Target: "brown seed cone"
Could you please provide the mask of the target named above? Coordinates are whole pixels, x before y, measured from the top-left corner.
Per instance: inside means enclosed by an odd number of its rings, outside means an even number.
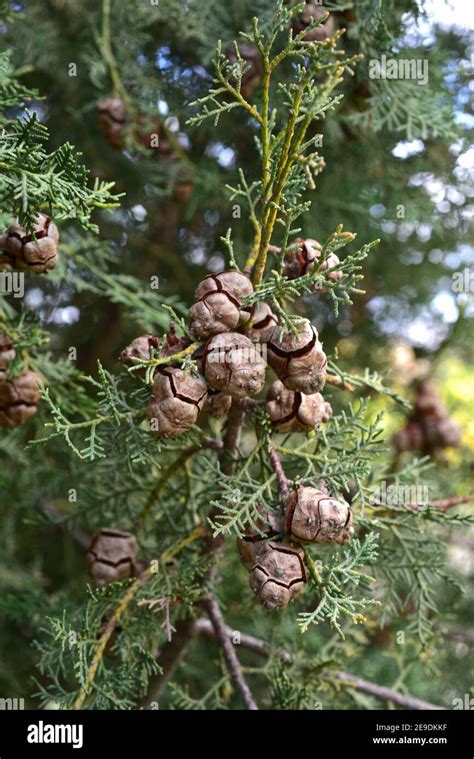
[[[119,359],[123,364],[132,366],[136,364],[138,360],[150,360],[150,349],[152,353],[158,346],[158,340],[153,334],[145,334],[136,338],[125,348],[120,353]]]
[[[260,85],[261,81],[262,61],[260,53],[256,47],[248,43],[243,42],[238,44],[239,53],[241,57],[249,66],[241,78],[240,91],[243,97],[247,99],[253,94]],[[237,59],[234,47],[233,45],[229,45],[226,50],[226,55],[231,63],[236,63]],[[237,87],[237,81],[231,83]]]
[[[276,537],[283,532],[284,527],[282,514],[271,510],[263,504],[259,504],[257,508],[259,515],[254,526],[249,526],[242,538],[237,538],[237,545],[241,562],[248,571],[251,571],[257,562],[259,555],[266,550],[266,545],[268,540]]]
[[[302,550],[289,544],[268,541],[265,545],[265,549],[257,557],[257,562],[253,568],[250,578],[250,585],[259,600],[266,608],[271,610],[285,607],[303,591],[306,580],[306,571],[304,563],[304,554]]]
[[[114,95],[101,100],[97,105],[98,121],[100,129],[111,146],[116,148],[121,149],[125,146],[125,135],[124,131],[127,118],[125,103],[121,97]]]
[[[313,239],[307,239],[297,238],[292,245],[298,243],[299,247],[288,252],[285,257],[284,275],[291,280],[315,272],[323,273],[329,269],[338,265],[340,261],[337,255],[332,252],[321,264],[320,262],[322,255],[322,247],[320,243]],[[342,276],[342,271],[334,270],[327,275],[328,280],[334,282],[338,281]],[[318,289],[315,284],[314,289]],[[321,291],[325,288],[319,288]]]
[[[36,414],[38,405],[41,397],[38,385],[40,379],[39,375],[31,371],[27,371],[11,380],[0,382],[0,427],[12,427],[21,425]]]
[[[394,440],[396,448],[400,453],[408,450],[422,450],[424,445],[424,437],[422,425],[417,422],[408,422],[405,427],[396,434]]]
[[[132,576],[135,572],[138,545],[134,535],[123,530],[106,528],[101,530],[93,539],[87,555],[87,559],[91,573],[97,586],[102,586],[110,582],[123,580]]]
[[[411,450],[421,451],[428,454],[433,452],[437,449],[448,447],[456,447],[460,444],[461,436],[461,431],[458,425],[452,420],[435,387],[429,380],[424,380],[417,383],[414,408],[404,428],[394,438],[396,448],[400,452]]]
[[[255,342],[267,343],[277,324],[278,323],[277,318],[267,303],[258,303],[251,317],[250,328],[246,331],[250,339]]]
[[[448,412],[439,395],[434,385],[428,380],[422,380],[417,383],[416,390],[414,408],[410,418],[421,420],[428,417],[437,421],[444,419],[448,417]]]
[[[190,429],[195,422],[207,399],[207,386],[205,381],[202,377],[189,374],[178,368],[159,366],[155,375],[151,398],[147,408],[147,414],[152,430],[161,437],[168,438],[175,438]]]
[[[118,149],[123,149],[126,144],[126,128],[129,117],[125,103],[119,95],[113,95],[102,100],[97,104],[98,120],[100,129],[111,146]],[[132,131],[135,142],[147,149],[155,150],[160,157],[166,159],[171,158],[173,154],[173,147],[163,124],[159,118],[149,117],[145,114],[135,113],[133,117],[135,121]]]
[[[265,380],[265,363],[260,354],[258,347],[251,342],[246,336],[230,332],[213,336],[206,344],[203,356],[203,371],[208,382],[214,389],[222,391],[236,398],[241,398],[258,394],[263,387]]]
[[[324,400],[323,396],[319,393],[308,395],[286,389],[281,381],[276,380],[270,388],[266,408],[272,423],[278,432],[283,433],[292,432],[309,432],[322,423],[327,423],[332,414],[332,406]]]
[[[253,287],[249,279],[243,274],[233,269],[222,273],[209,275],[202,280],[195,293],[195,302],[189,312],[189,320],[191,331],[201,338],[208,338],[214,335],[229,331],[234,329],[250,315],[246,312],[240,312],[243,298],[253,293]]]
[[[5,382],[8,371],[10,365],[15,358],[16,352],[10,339],[6,334],[0,331],[0,382]]]
[[[227,414],[230,409],[232,402],[232,396],[226,394],[222,392],[214,392],[210,391],[208,395],[204,409],[204,411],[208,413],[215,418],[219,418]]]
[[[319,392],[323,389],[326,377],[327,359],[318,336],[316,328],[306,319],[302,319],[298,324],[298,335],[293,334],[289,329],[282,335],[281,327],[276,327],[267,345],[268,349],[268,362],[286,388],[309,395]]]
[[[438,420],[429,418],[425,420],[424,427],[424,441],[426,450],[431,451],[437,448],[454,447],[458,447],[461,439],[461,429],[453,420],[448,417],[444,419]]]
[[[321,4],[314,4],[308,2],[301,13],[296,16],[293,22],[292,26],[294,34],[298,34],[306,29],[310,23],[320,18],[328,12]],[[303,38],[305,42],[324,41],[334,33],[335,29],[335,25],[332,15],[325,22],[311,31]]]
[[[335,543],[344,544],[350,541],[353,535],[352,516],[349,506],[345,501],[338,501],[328,496],[327,492],[310,487],[297,486],[295,492],[290,495],[287,501],[287,510],[285,520],[285,528],[290,538],[301,542],[318,543]]]
[[[59,233],[57,227],[46,214],[39,213],[34,228],[36,239],[18,224],[11,225],[0,239],[0,246],[9,256],[14,267],[24,271],[32,271],[39,274],[48,272],[56,265],[58,254]]]

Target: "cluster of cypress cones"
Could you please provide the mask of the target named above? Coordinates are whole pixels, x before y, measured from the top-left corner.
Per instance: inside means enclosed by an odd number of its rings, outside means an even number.
[[[0,331],[0,427],[14,427],[23,424],[36,414],[40,398],[39,384],[40,378],[34,371],[27,370],[16,376],[9,378],[9,369],[16,355],[15,349],[11,340],[4,332]]]
[[[57,227],[49,216],[39,212],[33,226],[33,233],[28,232],[25,228],[17,223],[12,224],[0,237],[0,271],[15,269],[32,272],[39,274],[47,273],[55,267],[58,257],[59,232]]]
[[[39,274],[47,273],[55,267],[58,257],[59,231],[49,216],[38,213],[31,233],[16,222],[8,227],[0,237],[0,271],[7,271],[12,269]],[[10,338],[0,330],[0,427],[14,427],[23,424],[36,414],[40,398],[39,384],[40,378],[34,371],[26,370],[13,377],[9,377],[9,371],[16,354],[15,348]]]
[[[327,360],[316,329],[306,318],[296,321],[294,330],[282,328],[268,303],[250,304],[254,290],[250,279],[236,269],[206,276],[198,285],[189,314],[189,329],[198,346],[191,357],[192,369],[183,369],[172,361],[155,366],[151,394],[147,410],[151,430],[160,437],[175,438],[190,429],[202,412],[222,417],[233,403],[257,396],[265,386],[268,364],[277,376],[268,389],[266,410],[274,429],[279,432],[308,432],[329,421],[333,409],[321,394],[325,383]],[[281,608],[303,589],[306,578],[302,549],[298,544],[304,542],[347,542],[353,534],[351,513],[346,503],[332,498],[321,483],[317,488],[297,486],[285,505],[285,518],[262,512],[262,523],[271,516],[271,524],[245,535],[239,542],[239,550],[245,565],[251,572],[251,585],[266,608]],[[322,247],[313,240],[297,240],[291,245],[285,261],[285,274],[293,279],[311,271],[327,273],[327,277],[339,277],[337,256],[322,261]],[[120,361],[130,366],[156,357],[160,359],[181,353],[191,342],[171,334],[162,342],[155,335],[147,334],[137,338],[121,352]],[[132,572],[132,542],[121,535],[114,539],[108,534],[95,545],[110,550],[111,540],[116,546],[116,553],[105,571],[96,549],[91,554],[91,565],[99,583],[110,570],[117,578]]]
[[[265,385],[267,362],[277,376],[268,392],[266,408],[271,421],[278,432],[307,432],[330,419],[332,409],[320,394],[325,384],[327,360],[316,329],[307,319],[302,318],[294,323],[294,329],[281,327],[269,304],[248,305],[254,292],[250,279],[236,269],[206,276],[197,287],[193,304],[189,311],[189,327],[199,346],[192,356],[192,370],[185,370],[172,363],[156,366],[151,397],[147,411],[152,431],[165,438],[175,438],[190,429],[202,411],[219,417],[228,411],[233,399],[242,400],[257,396]],[[191,342],[170,335],[162,345],[156,336],[147,334],[137,338],[123,350],[120,358],[123,363],[130,365],[149,360],[159,354],[160,359],[179,353]],[[328,278],[340,275],[333,267],[340,261],[333,254],[330,268],[327,260],[321,260],[321,248],[312,241],[297,240],[291,247],[286,264],[287,276],[294,278],[305,274],[310,264],[315,271],[325,273],[329,267]],[[318,252],[308,264],[307,253],[309,247]]]
[[[285,514],[270,511],[264,507],[259,508],[261,519],[237,541],[241,561],[250,573],[250,585],[260,602],[269,610],[283,608],[303,591],[307,578],[302,544],[347,544],[351,539],[354,532],[350,507],[344,500],[331,497],[324,482],[320,481],[315,488],[298,484],[285,500]]]

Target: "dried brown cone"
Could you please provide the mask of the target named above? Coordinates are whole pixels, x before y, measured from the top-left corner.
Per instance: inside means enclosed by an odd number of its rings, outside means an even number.
[[[55,267],[58,256],[59,233],[57,227],[47,215],[41,213],[36,216],[34,227],[34,235],[29,233],[18,224],[12,224],[0,238],[0,249],[6,252],[10,259],[13,266],[24,271],[32,271],[38,274],[46,273]]]
[[[176,438],[191,428],[204,406],[207,396],[207,386],[205,381],[201,376],[192,374],[178,368],[158,366],[153,385],[152,395],[147,408],[147,414],[152,431],[165,438]]]
[[[271,336],[277,323],[278,323],[277,318],[268,304],[262,302],[257,304],[255,309],[251,316],[250,325],[247,331],[247,334],[253,342],[267,343]]]
[[[290,250],[285,255],[284,275],[289,279],[295,279],[305,275],[318,272],[323,273],[341,263],[336,253],[331,253],[325,260],[321,262],[322,254],[322,246],[318,241],[309,238],[305,240],[301,238],[297,238],[292,245]],[[327,274],[327,281],[336,282],[342,278],[342,271],[335,269]],[[315,283],[314,290],[318,289],[318,287]],[[322,292],[325,288],[319,288]],[[297,243],[299,247],[294,247]]]
[[[240,91],[243,97],[247,100],[253,94],[260,85],[261,81],[262,65],[261,55],[258,49],[254,45],[243,42],[238,44],[238,49],[241,57],[248,65],[247,69],[242,76],[240,86]],[[233,64],[237,62],[237,57],[235,52],[234,45],[229,45],[226,51],[227,58]],[[233,86],[237,86],[237,81],[232,81]]]
[[[302,592],[307,578],[303,550],[289,544],[269,541],[262,552],[258,554],[256,563],[252,570],[250,578],[250,586],[263,606],[271,610],[285,607]]]
[[[230,409],[232,402],[232,396],[226,394],[222,392],[214,392],[210,391],[208,395],[204,409],[205,412],[216,418],[219,418],[227,414]]]
[[[138,550],[138,546],[135,536],[129,532],[117,529],[103,529],[93,539],[87,555],[87,559],[91,573],[97,586],[102,586],[110,582],[119,581],[126,579],[134,575],[136,567],[136,561]]]
[[[424,433],[426,450],[429,452],[437,448],[458,447],[461,441],[461,429],[451,418],[447,417],[440,420],[436,420],[426,419],[424,426]]]
[[[100,129],[111,146],[115,148],[122,149],[125,145],[125,127],[127,119],[126,105],[121,97],[117,95],[113,95],[102,100],[97,104],[98,120]]]
[[[325,490],[302,486],[297,486],[295,492],[290,495],[287,501],[287,510],[285,520],[285,530],[292,540],[311,543],[335,543],[344,544],[350,541],[354,532],[352,525],[352,515],[349,505],[343,500],[339,501],[329,496]]]
[[[258,349],[246,336],[230,332],[216,335],[207,342],[203,356],[203,371],[207,380],[212,387],[236,398],[242,398],[258,394],[262,390],[265,380],[265,363]]]
[[[461,436],[461,429],[450,417],[447,409],[443,403],[434,385],[429,380],[424,380],[417,383],[414,407],[405,427],[395,437],[395,445],[398,451],[415,450],[429,454],[439,449],[447,447],[456,447],[460,444]]]
[[[266,542],[271,539],[277,537],[282,534],[284,527],[282,514],[271,510],[263,504],[259,504],[257,510],[259,515],[254,525],[246,530],[243,536],[237,539],[237,546],[241,562],[248,571],[251,571],[257,562],[259,555],[266,550]]]
[[[195,302],[189,312],[190,330],[199,337],[205,339],[215,335],[233,330],[242,322],[249,318],[249,313],[241,310],[242,302],[245,297],[253,293],[253,287],[249,279],[243,274],[235,270],[229,270],[221,273],[209,275],[202,280],[195,292]]]
[[[295,17],[292,26],[294,34],[298,34],[302,32],[314,21],[319,19],[328,12],[321,4],[315,4],[307,2],[302,12]],[[335,29],[335,24],[331,15],[327,20],[321,25],[306,34],[303,38],[305,42],[324,41],[334,33]]]
[[[281,433],[294,432],[308,432],[314,429],[322,423],[327,423],[332,415],[332,406],[324,400],[323,396],[319,393],[308,395],[286,389],[281,381],[277,380],[271,386],[267,398],[266,409],[272,423],[277,431]]]
[[[0,382],[0,427],[11,427],[18,426],[26,422],[37,413],[37,408],[41,398],[38,384],[40,380],[39,375],[31,371],[27,371],[10,380]]]
[[[120,352],[119,360],[124,364],[130,366],[136,365],[137,361],[141,360],[146,361],[150,359],[150,355],[153,354],[153,350],[158,347],[158,339],[152,334],[145,334],[136,338],[124,349]]]
[[[16,354],[11,339],[4,333],[0,331],[0,383],[6,380],[7,375],[10,365],[14,359]]]
[[[160,157],[165,159],[172,158],[174,149],[165,127],[160,119],[155,117],[149,117],[145,114],[134,112],[129,114],[125,103],[119,95],[112,95],[102,100],[97,104],[98,120],[100,129],[111,146],[118,149],[123,149],[126,144],[127,123],[133,118],[130,131],[136,143],[147,149],[154,149]]]
[[[410,418],[420,420],[427,418],[438,420],[446,419],[449,415],[446,407],[442,401],[433,383],[428,380],[422,380],[417,383],[415,396],[414,409]]]
[[[288,330],[283,333],[280,327],[276,327],[267,345],[268,362],[286,388],[309,395],[319,392],[323,389],[325,383],[327,366],[327,359],[325,354],[316,329],[307,319],[301,319],[297,324],[297,335]]]
[[[412,450],[420,451],[423,450],[425,441],[423,427],[419,422],[411,422],[409,421],[404,428],[397,433],[394,438],[395,446],[400,453],[405,451]]]

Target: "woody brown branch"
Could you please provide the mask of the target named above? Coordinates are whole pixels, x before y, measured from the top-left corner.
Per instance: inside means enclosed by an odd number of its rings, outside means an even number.
[[[343,671],[334,672],[335,679],[342,685],[375,697],[383,701],[411,710],[444,710],[444,707],[427,702],[407,694],[403,694],[359,677],[354,676]],[[260,639],[243,633],[239,633],[240,644],[252,651],[259,656],[266,657],[271,653],[266,643]],[[195,621],[193,630],[194,634],[209,637],[214,637],[214,629],[207,619],[199,619]],[[293,657],[289,651],[282,649],[276,653],[279,658],[288,663],[292,663]],[[236,632],[231,628],[226,626],[226,634],[230,642]]]
[[[277,453],[274,448],[271,448],[269,452],[269,456],[271,464],[276,476],[279,488],[284,498],[288,498],[289,494],[289,481],[285,474],[282,466],[281,461]]]
[[[194,634],[195,618],[189,617],[176,624],[177,631],[173,636],[171,641],[164,645],[158,655],[158,660],[163,673],[150,677],[147,692],[141,703],[141,708],[149,708],[152,703],[158,700],[175,671],[184,657]],[[224,475],[231,474],[239,454],[239,447],[245,416],[245,410],[238,401],[234,400],[228,415],[225,434],[221,451],[221,469]],[[208,583],[212,587],[215,582],[216,562],[224,542],[223,536],[213,537],[209,526],[206,531],[203,548],[204,554],[212,559],[208,574]],[[218,517],[219,511],[216,507],[210,515],[210,519]]]
[[[215,597],[211,595],[204,602],[207,611],[216,637],[222,649],[227,668],[231,677],[235,683],[243,702],[248,710],[259,710],[242,672],[241,666],[228,634],[228,630],[223,617],[218,603]]]

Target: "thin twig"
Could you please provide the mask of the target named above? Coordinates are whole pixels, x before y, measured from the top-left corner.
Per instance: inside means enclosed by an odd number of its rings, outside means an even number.
[[[406,708],[412,710],[444,710],[444,707],[423,701],[408,694],[403,694],[391,689],[349,674],[345,672],[341,671],[336,673],[336,679],[347,686],[356,690],[376,697],[383,701],[392,703]]]
[[[158,655],[158,660],[162,670],[162,675],[152,675],[149,681],[147,693],[141,703],[141,708],[149,708],[161,695],[186,653],[189,644],[194,634],[195,618],[187,617],[176,624],[177,631],[169,642],[164,645]],[[219,446],[210,443],[212,439],[208,439],[208,448],[221,448],[222,461],[221,468],[224,474],[230,474],[239,455],[239,446],[242,429],[245,417],[245,411],[235,399],[228,415],[223,444]],[[210,526],[204,532],[203,552],[208,558],[213,557],[214,561],[210,563],[208,574],[212,582],[216,564],[215,560],[222,548],[224,541],[224,535],[213,538]],[[211,519],[216,514],[211,513]],[[215,512],[219,511],[216,506]]]
[[[269,458],[276,476],[279,488],[281,492],[285,499],[287,499],[289,495],[289,483],[288,479],[285,474],[282,466],[281,461],[275,449],[271,448],[269,452]]]
[[[259,655],[267,657],[270,653],[266,643],[262,640],[254,636],[243,633],[239,631],[239,644]],[[200,618],[195,621],[194,630],[194,635],[203,635],[209,637],[215,637],[215,632],[212,624],[208,619]],[[293,660],[292,654],[288,651],[282,649],[277,652],[278,657],[290,664]],[[227,625],[226,632],[230,639],[234,636],[236,631]]]
[[[243,675],[240,663],[228,635],[227,628],[218,603],[215,597],[210,595],[204,602],[218,641],[222,649],[223,653],[229,673],[235,683],[238,690],[247,709],[252,710],[259,710],[255,701],[248,685]]]
[[[93,657],[87,673],[86,679],[80,690],[79,694],[74,704],[75,710],[80,710],[89,694],[97,673],[98,668],[102,660],[105,649],[111,637],[121,618],[143,584],[151,578],[155,572],[154,568],[150,565],[130,586],[120,602],[110,617],[101,635]]]
[[[326,384],[330,384],[343,390],[347,390],[352,392],[356,389],[354,385],[350,382],[346,381],[335,375],[328,374],[326,377]]]

